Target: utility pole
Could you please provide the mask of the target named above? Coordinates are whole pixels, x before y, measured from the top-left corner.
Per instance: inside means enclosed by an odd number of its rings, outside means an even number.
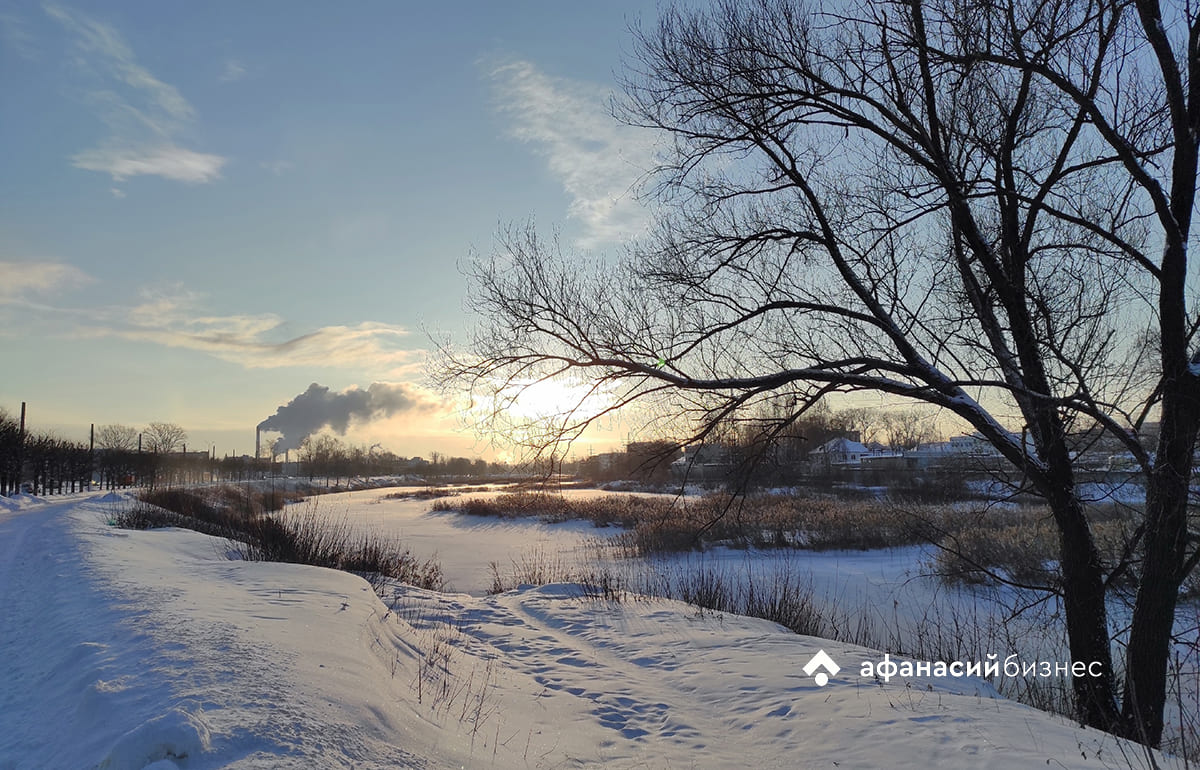
[[[26,402],[21,402],[19,429],[16,460],[17,492],[19,495],[23,490],[23,482],[24,460],[26,413]]]

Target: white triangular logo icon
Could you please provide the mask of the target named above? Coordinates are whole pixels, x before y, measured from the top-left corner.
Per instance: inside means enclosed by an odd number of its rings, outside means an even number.
[[[828,682],[831,675],[836,675],[841,669],[839,665],[822,649],[818,651],[802,669],[806,675],[813,676],[814,672],[817,672],[814,678],[815,683],[821,687],[825,686]],[[820,669],[825,669],[822,671],[817,671]]]

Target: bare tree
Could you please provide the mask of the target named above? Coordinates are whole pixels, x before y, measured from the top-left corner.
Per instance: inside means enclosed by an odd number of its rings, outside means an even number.
[[[101,476],[101,484],[111,489],[131,483],[137,476],[144,459],[134,453],[138,446],[139,438],[137,429],[131,426],[116,424],[108,424],[97,427],[95,434],[96,444],[99,450],[96,457],[98,470]]]
[[[97,446],[102,449],[118,451],[128,451],[136,449],[138,445],[138,430],[131,426],[116,424],[107,424],[97,427],[95,434],[95,441]]]
[[[881,415],[881,421],[888,436],[888,444],[894,450],[911,449],[938,439],[935,415],[918,409],[888,410]]]
[[[830,417],[832,427],[849,435],[855,436],[858,441],[869,443],[875,440],[882,425],[881,415],[880,411],[872,408],[852,407],[833,412]]]
[[[618,407],[652,401],[659,415],[688,416],[697,437],[765,401],[792,405],[764,431],[783,431],[829,392],[868,390],[911,399],[954,413],[982,436],[1047,500],[1060,534],[1061,594],[1072,660],[1099,664],[1103,674],[1073,678],[1076,709],[1084,722],[1156,745],[1161,739],[1169,649],[1180,585],[1200,557],[1188,530],[1188,493],[1200,415],[1200,353],[1197,349],[1196,266],[1189,262],[1200,134],[1200,10],[1194,0],[1161,5],[1155,0],[860,0],[848,13],[811,12],[792,0],[720,0],[710,11],[667,9],[653,29],[635,31],[637,51],[618,112],[628,122],[664,131],[674,145],[654,180],[664,216],[655,236],[630,248],[627,259],[589,269],[528,228],[505,233],[499,253],[472,266],[472,304],[484,319],[467,354],[448,353],[446,371],[480,396],[503,398],[526,383],[566,374],[585,375]],[[1148,493],[1144,517],[1119,564],[1103,564],[1079,490],[1071,437],[1082,426],[1102,431],[1137,458]],[[1123,668],[1113,668],[1106,598],[1117,574],[1135,578],[1137,591]],[[550,443],[576,437],[596,415],[565,412],[545,434]],[[1155,416],[1162,426],[1153,453],[1139,439]]]
[[[187,432],[180,426],[174,423],[150,422],[144,432],[144,448],[151,453],[164,454],[174,452],[183,447],[187,439]]]
[[[317,476],[329,477],[334,476],[339,479],[347,457],[347,447],[343,441],[327,433],[308,435],[301,443],[299,450],[299,459],[306,467],[310,480]]]

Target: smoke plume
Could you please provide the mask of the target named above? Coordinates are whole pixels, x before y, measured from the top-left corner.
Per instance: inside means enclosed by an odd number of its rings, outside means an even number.
[[[408,411],[418,411],[432,408],[434,404],[417,389],[407,384],[372,383],[364,390],[354,386],[339,393],[314,382],[303,392],[258,425],[258,430],[279,432],[283,436],[274,446],[275,453],[297,449],[305,438],[327,427],[340,435],[344,435],[352,423],[363,423]]]

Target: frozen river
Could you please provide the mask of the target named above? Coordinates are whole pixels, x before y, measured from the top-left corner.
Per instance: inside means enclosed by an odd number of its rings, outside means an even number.
[[[448,590],[482,597],[493,586],[493,561],[504,576],[512,573],[514,564],[537,561],[558,570],[603,571],[620,576],[633,593],[645,585],[678,598],[678,584],[700,574],[720,576],[730,585],[768,587],[781,578],[805,587],[820,613],[829,619],[834,636],[927,659],[982,659],[991,652],[1001,658],[1016,652],[1025,660],[1067,660],[1058,601],[1006,588],[950,585],[932,574],[933,548],[916,546],[867,551],[742,550],[723,548],[644,559],[620,559],[605,555],[602,543],[621,530],[595,527],[589,522],[546,523],[532,518],[505,519],[431,510],[434,501],[387,499],[397,489],[377,489],[319,497],[319,505],[328,515],[346,515],[355,525],[398,537],[419,558],[437,557],[443,568]],[[1197,685],[1197,640],[1200,612],[1194,602],[1180,611],[1177,647],[1192,690]],[[1128,616],[1128,608],[1114,600],[1109,607],[1116,659],[1120,661],[1120,630]],[[569,490],[568,498],[623,493]],[[1197,703],[1197,692],[1188,692],[1184,702]],[[471,497],[488,497],[499,492],[468,493]]]

